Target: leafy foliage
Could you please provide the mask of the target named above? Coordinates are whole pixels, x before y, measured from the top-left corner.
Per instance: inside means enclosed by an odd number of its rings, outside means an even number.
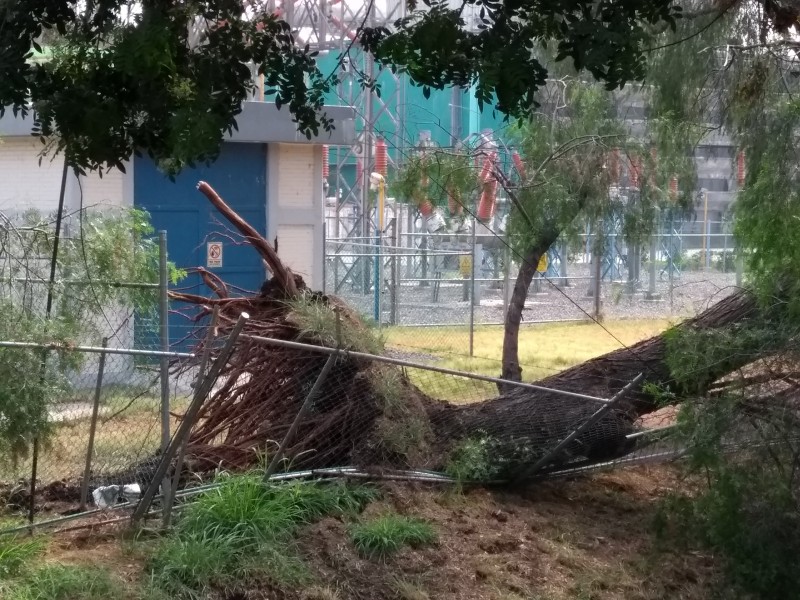
[[[157,307],[157,297],[154,290],[119,286],[118,282],[158,283],[158,243],[151,238],[152,230],[147,213],[131,209],[116,215],[107,213],[79,215],[78,236],[61,238],[53,297],[52,315],[46,316],[46,300],[52,252],[55,241],[53,222],[33,212],[27,213],[19,227],[7,222],[0,230],[0,308],[5,316],[0,325],[0,339],[41,344],[57,343],[66,348],[77,343],[95,342],[101,315],[111,305],[135,308],[144,314]],[[61,350],[47,353],[38,348],[0,348],[0,374],[5,382],[0,391],[0,448],[5,456],[15,460],[24,453],[34,436],[46,443],[48,429],[48,411],[54,400],[63,397],[70,387],[68,374],[82,365],[83,354]],[[171,275],[176,282],[183,274],[171,265]],[[30,377],[20,378],[18,373],[31,373]]]
[[[114,166],[124,171],[124,161],[143,149],[172,173],[187,164],[215,158],[224,133],[232,130],[243,102],[254,88],[249,64],[257,65],[278,106],[287,105],[306,136],[331,127],[331,121],[320,113],[328,84],[315,65],[313,53],[296,45],[287,23],[268,13],[243,14],[242,4],[234,0],[209,0],[180,4],[149,1],[138,4],[117,0],[97,0],[86,5],[72,0],[24,0],[0,4],[0,106],[27,113],[31,105],[36,109],[37,132],[51,141],[74,167],[92,169]],[[51,61],[33,63],[29,60],[43,32],[55,29],[60,35]]]
[[[494,0],[471,0],[451,9],[446,1],[425,0],[425,9],[414,10],[398,22],[396,32],[385,28],[365,29],[361,42],[385,64],[403,69],[424,89],[439,89],[452,84],[467,87],[475,83],[479,103],[488,103],[496,96],[498,110],[517,117],[529,117],[537,104],[536,94],[546,81],[548,70],[538,50],[549,45],[554,47],[557,61],[569,59],[579,71],[584,69],[613,89],[644,76],[646,69],[644,53],[649,39],[648,26],[663,22],[673,27],[682,9],[672,0],[621,1],[617,0],[554,2],[530,0],[511,3]],[[464,20],[464,6],[477,9],[479,18],[473,30]]]
[[[81,567],[69,565],[49,564],[31,572],[18,583],[14,582],[4,597],[8,600],[41,600],[45,598],[49,600],[94,600],[107,597],[119,597],[121,583],[115,579],[104,569],[92,567]]]

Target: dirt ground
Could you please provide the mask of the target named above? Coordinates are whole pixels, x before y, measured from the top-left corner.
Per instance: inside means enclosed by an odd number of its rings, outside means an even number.
[[[319,583],[309,588],[243,590],[223,600],[263,600],[277,598],[292,600],[423,600],[430,599],[475,600],[706,599],[720,596],[720,567],[711,556],[698,551],[671,552],[659,546],[653,535],[652,522],[660,500],[678,485],[677,473],[670,467],[641,467],[572,480],[553,481],[519,492],[476,489],[462,492],[422,485],[394,484],[385,486],[382,499],[369,505],[361,517],[365,519],[389,511],[426,519],[435,526],[439,542],[428,548],[406,549],[384,561],[360,558],[347,537],[347,523],[331,517],[306,528],[298,538],[298,550]],[[96,530],[71,531],[54,535],[48,554],[49,559],[68,563],[102,565],[132,584],[142,578],[142,559],[131,542],[120,537],[120,532],[107,526]]]

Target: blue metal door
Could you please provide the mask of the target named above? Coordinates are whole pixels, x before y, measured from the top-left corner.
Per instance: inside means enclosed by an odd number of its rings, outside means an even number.
[[[266,236],[267,160],[265,144],[224,143],[220,156],[212,165],[186,169],[172,180],[159,171],[148,157],[136,157],[134,164],[134,206],[148,210],[155,231],[166,230],[169,259],[180,268],[206,267],[228,284],[231,295],[243,295],[258,290],[264,280],[265,270],[258,254],[247,245],[242,244],[230,225],[196,188],[198,181],[207,181],[232,208],[262,234]],[[193,343],[187,337],[196,326],[173,312],[170,316],[170,340],[174,348],[184,350]],[[203,284],[199,275],[191,274],[174,288],[191,294],[210,295],[211,291]],[[152,331],[147,327],[137,327],[137,343],[152,345]],[[221,243],[221,264],[209,258],[209,243]],[[172,310],[187,311],[189,307],[172,304]]]

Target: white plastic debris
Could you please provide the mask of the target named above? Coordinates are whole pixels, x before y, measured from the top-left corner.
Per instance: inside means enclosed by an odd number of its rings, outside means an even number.
[[[139,484],[135,483],[121,486],[117,485],[103,486],[96,488],[92,493],[92,497],[95,505],[99,508],[108,508],[117,504],[121,501],[130,502],[136,502],[141,496],[141,489]]]

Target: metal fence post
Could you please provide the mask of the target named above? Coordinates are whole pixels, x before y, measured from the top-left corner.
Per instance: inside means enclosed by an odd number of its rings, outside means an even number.
[[[83,478],[81,488],[81,492],[79,510],[85,510],[88,498],[88,491],[94,445],[99,409],[106,356],[106,352],[102,352],[99,357],[98,370],[90,426],[89,436]],[[106,348],[108,344],[108,337],[102,338],[102,347]]]
[[[471,247],[472,254],[471,261],[470,284],[470,299],[469,303],[470,307],[469,316],[469,356],[474,356],[474,316],[476,300],[476,270],[477,246],[476,239],[477,219],[473,219]]]
[[[160,349],[163,353],[168,353],[170,348],[169,327],[168,267],[167,256],[167,232],[162,229],[159,233],[159,315]],[[169,357],[165,354],[160,358],[161,410],[161,439],[160,448],[163,454],[166,450],[170,441],[170,400],[169,377]],[[165,477],[162,483],[164,494],[168,496],[171,489],[169,478]],[[164,520],[168,523],[168,518],[165,511]],[[165,506],[169,505],[168,498]]]
[[[400,277],[401,270],[399,261],[400,255],[400,220],[395,209],[395,216],[392,223],[392,240],[393,250],[392,254],[391,311],[390,321],[392,325],[398,325],[398,308]]]
[[[132,517],[134,523],[140,520],[148,511],[157,492],[159,485],[170,485],[167,475],[170,465],[179,448],[186,440],[198,417],[201,408],[225,365],[233,352],[237,340],[249,317],[248,313],[242,312],[230,333],[222,349],[206,375],[194,391],[193,398],[180,423],[173,439],[169,441],[168,445],[162,455],[152,480],[144,492],[140,501]]]
[[[645,297],[646,300],[653,301],[660,300],[660,294],[657,293],[656,287],[657,265],[658,236],[659,210],[657,206],[655,209],[655,227],[651,235],[649,255],[650,262],[649,267],[649,282],[648,291]]]
[[[603,237],[602,232],[603,222],[601,218],[598,225],[598,231],[596,235],[594,255],[594,287],[593,291],[594,299],[594,319],[600,319],[601,303],[602,269],[603,253]]]

